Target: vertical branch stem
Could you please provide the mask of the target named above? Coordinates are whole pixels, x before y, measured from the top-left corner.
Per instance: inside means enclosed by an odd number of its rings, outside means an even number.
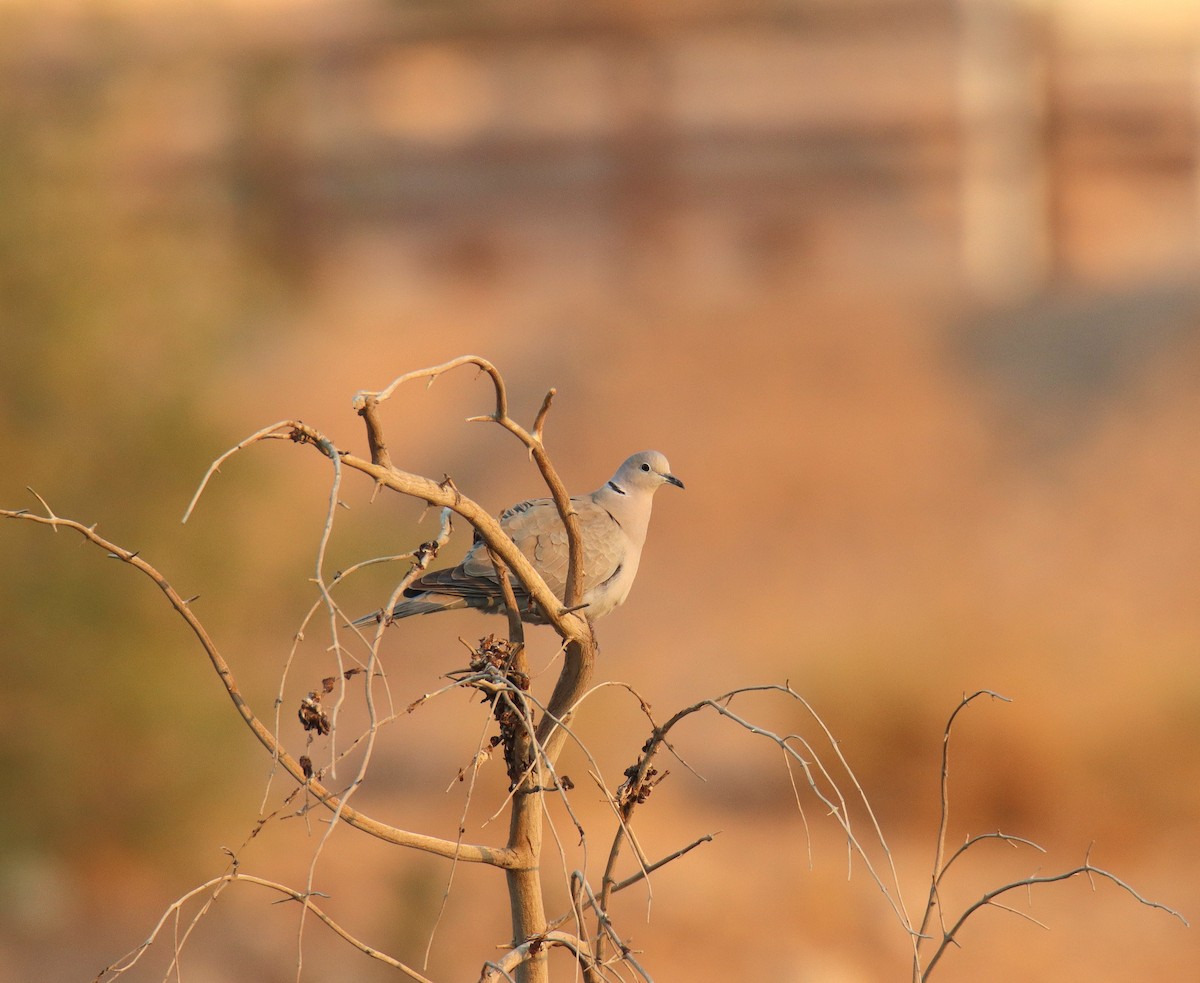
[[[542,847],[542,792],[519,789],[514,793],[511,816],[509,842],[528,865],[506,871],[510,905],[513,945],[517,946],[546,932],[547,925],[539,865]],[[548,983],[548,966],[545,952],[541,951],[533,954],[517,968],[518,983]]]
[[[506,871],[509,892],[514,946],[544,934],[547,927],[539,865],[542,847],[543,827],[544,762],[552,764],[558,760],[568,735],[566,727],[572,709],[587,690],[594,669],[595,655],[594,637],[590,633],[586,640],[572,640],[567,643],[564,666],[536,732],[536,740],[544,752],[536,758],[537,764],[514,793],[507,846],[522,862]],[[548,968],[545,950],[534,951],[518,969],[519,983],[548,983]]]
[[[920,952],[922,942],[927,938],[927,931],[934,912],[939,904],[939,886],[945,863],[945,847],[949,816],[948,770],[950,738],[953,726],[958,714],[977,698],[984,695],[1007,702],[1008,698],[990,690],[979,690],[963,698],[951,714],[944,729],[940,773],[940,815],[934,859],[931,874],[930,889],[920,927],[914,938],[913,971],[913,983],[921,983],[934,961],[923,969],[921,965]]]

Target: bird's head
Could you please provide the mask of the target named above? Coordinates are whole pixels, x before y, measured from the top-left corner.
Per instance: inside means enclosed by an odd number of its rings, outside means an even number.
[[[662,453],[655,451],[644,451],[633,455],[624,462],[612,479],[612,483],[623,489],[636,489],[652,492],[664,484],[671,484],[682,489],[684,485],[682,481],[671,473],[668,461]]]

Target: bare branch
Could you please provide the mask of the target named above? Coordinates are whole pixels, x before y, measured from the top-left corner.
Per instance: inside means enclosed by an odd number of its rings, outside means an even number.
[[[486,963],[480,977],[480,983],[492,983],[502,978],[511,979],[510,973],[531,957],[540,953],[545,947],[560,946],[568,949],[582,964],[593,962],[591,954],[584,943],[577,937],[568,933],[554,931],[532,938],[513,948],[501,960]]]
[[[963,698],[950,715],[943,733],[940,779],[940,816],[933,869],[933,882],[937,881],[943,869],[943,862],[945,851],[945,841],[949,818],[948,771],[950,739],[954,723],[959,713],[981,696],[987,696],[1007,702],[1011,702],[1008,698],[989,690],[979,690]],[[932,896],[920,930],[924,932],[933,903]]]
[[[1047,851],[1035,842],[1026,838],[997,831],[970,837],[950,855],[935,880],[935,885],[939,884],[953,863],[957,859],[978,843],[993,839],[1007,843],[1015,848],[1021,845],[1028,846],[1043,854]]]
[[[347,678],[338,633],[340,614],[324,575],[326,550],[331,536],[338,503],[342,472],[340,459],[332,444],[326,441],[321,445],[331,463],[333,471],[326,516],[315,557],[314,581],[317,585],[328,612],[330,634],[338,668],[338,694],[333,713],[334,724],[330,729],[331,775],[337,762],[336,744],[337,732],[336,721],[345,699]],[[378,657],[378,645],[372,645],[365,670],[363,684],[364,700],[369,722],[365,747],[355,778],[332,810],[333,819],[326,827],[311,857],[306,885],[307,892],[312,890],[318,862],[352,796],[364,781],[373,755],[378,728],[374,697],[374,679]],[[297,935],[297,976],[299,976],[303,958],[303,936],[308,908],[303,908]]]
[[[949,793],[948,786],[950,738],[954,723],[960,712],[980,697],[986,696],[1006,702],[1012,702],[1008,698],[990,690],[979,690],[964,697],[951,713],[943,732],[940,778],[940,816],[936,839],[935,855],[932,867],[930,886],[920,926],[917,933],[916,950],[913,957],[913,983],[918,983],[923,978],[920,963],[920,951],[922,943],[926,938],[932,916],[939,906],[939,890],[941,879],[949,862],[945,860],[945,848],[949,819]],[[972,844],[969,840],[954,856],[957,856]]]
[[[645,746],[638,769],[631,781],[644,781],[654,757],[670,730],[687,717],[707,708],[731,720],[752,734],[766,738],[777,744],[803,771],[810,789],[827,807],[846,835],[848,849],[863,861],[870,875],[884,894],[898,919],[910,936],[914,934],[901,894],[899,876],[885,839],[864,792],[853,771],[842,754],[838,743],[821,718],[806,700],[788,685],[761,685],[738,688],[713,699],[702,700],[677,712],[662,725],[655,728]],[[888,861],[890,886],[877,872],[869,854],[854,830],[846,803],[837,784],[809,744],[797,735],[781,736],[754,724],[729,709],[729,704],[734,698],[754,692],[779,692],[800,703],[821,729],[841,767],[853,785],[871,821],[876,840]],[[830,784],[837,802],[822,790],[813,771],[814,765]],[[810,762],[791,746],[795,741],[814,754]],[[602,902],[607,905],[607,894],[602,892]],[[607,893],[611,893],[610,882],[606,882]]]
[[[588,898],[588,906],[596,913],[599,933],[597,943],[607,937],[614,945],[618,954],[613,958],[618,961],[628,963],[630,967],[648,983],[652,983],[648,974],[633,957],[630,948],[619,936],[614,929],[605,909],[600,906],[600,902],[585,881],[580,880],[577,887]],[[595,947],[597,963],[605,963],[599,944]]]
[[[428,567],[448,541],[453,528],[451,508],[442,508],[440,515],[440,525],[438,534],[434,539],[423,543],[410,553],[392,557],[377,558],[355,564],[335,575],[335,580],[340,582],[352,573],[368,565],[395,559],[411,558],[413,562],[411,567],[395,587],[384,605],[377,614],[377,625],[373,638],[367,642],[374,651],[381,639],[383,630],[391,621],[394,609],[405,591]],[[358,624],[352,623],[348,626],[366,640]]]
[[[711,842],[720,831],[704,835],[656,862],[647,865],[631,876],[613,885],[611,893],[617,893],[641,881],[655,871],[676,859],[680,858],[702,844]]]
[[[524,651],[525,644],[523,623],[508,569],[496,553],[489,549],[489,555],[501,589],[508,626],[509,639],[512,644],[518,647],[514,663],[520,671],[528,673],[528,666]],[[515,660],[520,660],[519,666]]]
[[[1185,926],[1189,924],[1186,918],[1178,911],[1166,905],[1147,898],[1122,879],[1108,871],[1092,865],[1089,859],[1081,865],[1058,874],[1027,877],[1001,886],[985,893],[976,901],[967,907],[949,930],[945,932],[937,949],[926,965],[921,978],[927,981],[931,972],[949,946],[956,943],[956,935],[968,919],[977,911],[985,906],[1008,907],[994,904],[995,899],[1011,891],[1059,882],[1083,875],[1089,878],[1098,877],[1109,881],[1128,894],[1144,906],[1163,911],[1177,919]]]
[[[495,366],[489,361],[479,356],[471,355],[463,355],[434,367],[416,370],[406,373],[395,379],[384,389],[374,393],[364,391],[356,394],[353,402],[354,410],[359,411],[372,396],[378,402],[383,402],[390,398],[399,387],[407,382],[423,378],[427,379],[430,386],[441,374],[462,366],[472,364],[489,375],[493,382],[496,392],[497,405],[495,416],[500,417],[507,416],[507,397],[503,380]]]
[[[36,497],[45,510],[48,518],[56,519],[57,517],[44,498],[35,490],[32,487],[26,486],[28,491]],[[53,530],[57,533],[57,526],[55,526]]]
[[[382,467],[389,468],[393,466],[387,449],[383,434],[382,426],[378,416],[379,399],[374,394],[361,394],[356,400],[357,413],[363,418],[367,433],[369,448],[372,462]]]
[[[1165,911],[1187,925],[1186,919],[1176,910],[1145,898],[1127,883],[1108,871],[1094,866],[1090,861],[1090,850],[1082,865],[1058,874],[1023,878],[988,891],[963,911],[948,930],[943,919],[941,938],[936,950],[925,965],[921,965],[920,950],[923,942],[929,938],[928,929],[935,909],[942,915],[941,884],[951,865],[973,847],[987,840],[999,840],[1015,847],[1025,845],[1044,853],[1044,849],[1031,840],[997,831],[970,837],[946,859],[945,848],[949,811],[948,766],[949,744],[952,728],[959,713],[979,697],[987,696],[1009,702],[1007,698],[990,690],[980,690],[963,698],[951,714],[944,729],[940,784],[941,810],[930,890],[920,930],[917,935],[913,963],[913,983],[925,983],[949,946],[957,944],[957,934],[972,915],[982,908],[991,906],[1014,913],[1044,927],[1041,922],[1024,912],[995,900],[1008,892],[1056,882],[1083,875],[1091,881],[1094,875],[1111,881],[1145,906]]]
[[[214,460],[205,474],[185,511],[182,520],[183,524],[187,522],[211,478],[216,474],[220,473],[220,468],[223,463],[236,453],[252,444],[265,439],[281,439],[287,436],[286,431],[289,427],[289,421],[279,421],[274,424],[263,428],[241,441]]]
[[[295,780],[331,811],[341,808],[341,818],[350,824],[384,841],[467,862],[484,863],[507,868],[521,861],[510,849],[459,843],[390,826],[342,804],[341,799],[316,780],[306,776],[300,763],[285,750],[268,727],[255,714],[243,696],[229,667],[204,627],[185,601],[157,570],[139,556],[99,536],[94,529],[73,520],[43,517],[27,512],[0,510],[0,518],[18,518],[53,527],[59,526],[75,530],[87,540],[119,559],[130,564],[154,581],[167,597],[171,605],[184,619],[202,646],[236,708],[253,734]]]
[[[541,407],[535,417],[532,434],[536,442],[542,444],[544,426],[553,398],[556,394],[557,390],[552,387],[545,396]]]
[[[209,895],[209,904],[226,885],[243,882],[267,888],[300,903],[306,911],[310,911],[340,937],[362,953],[401,972],[417,983],[432,983],[426,977],[397,959],[361,941],[335,921],[312,901],[313,892],[301,892],[276,882],[234,870],[196,887],[170,905],[148,937],[142,944],[100,972],[95,979],[95,983],[122,975],[136,964],[157,939],[167,921],[179,912],[188,901],[205,894]]]

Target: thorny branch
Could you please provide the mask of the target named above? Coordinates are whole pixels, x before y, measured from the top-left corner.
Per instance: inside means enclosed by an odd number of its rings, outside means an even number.
[[[98,983],[121,975],[133,967],[157,940],[164,927],[173,919],[177,922],[184,906],[193,899],[204,898],[203,911],[207,908],[226,887],[232,884],[243,883],[265,887],[301,904],[305,910],[313,914],[336,934],[363,954],[398,970],[417,983],[432,983],[425,976],[403,962],[360,940],[349,932],[313,902],[314,893],[298,891],[283,884],[235,870],[210,880],[186,893],[169,906],[144,942],[101,971],[96,977],[94,983]],[[182,942],[177,942],[172,962],[178,962]]]
[[[654,726],[637,762],[627,770],[620,797],[623,821],[615,836],[603,878],[597,917],[603,918],[616,885],[615,869],[622,842],[628,835],[634,809],[648,797],[653,788],[656,770],[653,763],[662,746],[673,751],[666,737],[682,720],[708,708],[754,734],[772,740],[804,773],[809,788],[827,808],[846,834],[849,849],[863,861],[870,875],[883,892],[900,922],[911,935],[913,931],[900,894],[900,883],[885,839],[864,792],[832,734],[807,701],[788,685],[739,687],[716,698],[700,701],[677,712],[661,726]],[[854,787],[876,833],[876,841],[887,858],[891,886],[879,875],[864,844],[860,841],[852,825],[849,808],[838,784],[809,743],[798,735],[781,736],[758,726],[731,711],[728,706],[734,699],[755,692],[777,692],[799,702],[821,729],[846,776]],[[828,784],[829,792],[823,789],[818,777]],[[799,744],[805,753],[798,752],[794,744]],[[649,715],[643,700],[643,710]]]
[[[1090,863],[1090,853],[1083,864],[1057,874],[1026,877],[985,892],[979,899],[968,906],[949,929],[944,931],[937,948],[922,971],[918,971],[917,980],[927,981],[931,972],[949,946],[956,943],[956,935],[970,917],[979,910],[987,906],[1006,907],[997,903],[995,899],[1012,891],[1068,880],[1079,876],[1098,877],[1109,881],[1128,894],[1141,905],[1166,912],[1187,927],[1188,921],[1180,912],[1168,906],[1145,897],[1125,881],[1112,873]]]
[[[945,869],[945,847],[949,818],[949,791],[948,787],[950,738],[954,723],[959,714],[977,699],[985,696],[1010,703],[1008,698],[989,690],[980,690],[964,697],[950,715],[943,732],[940,777],[940,815],[929,895],[918,934],[919,938],[926,936],[931,918],[937,906],[938,887]],[[919,973],[919,951],[914,956],[914,972]]]
[[[940,778],[940,816],[929,893],[920,927],[917,934],[913,962],[913,983],[925,983],[949,946],[956,943],[956,934],[974,913],[989,905],[1011,911],[1016,911],[998,903],[995,899],[1014,890],[1062,881],[1083,875],[1101,877],[1114,883],[1143,905],[1165,911],[1187,924],[1182,915],[1173,909],[1144,897],[1117,876],[1090,863],[1090,852],[1083,865],[1057,874],[1023,878],[984,893],[981,898],[967,907],[948,930],[942,922],[941,937],[932,956],[922,965],[921,950],[924,943],[933,939],[928,929],[934,913],[942,914],[941,891],[942,883],[952,864],[973,847],[986,841],[997,840],[1015,846],[1025,845],[1045,854],[1044,849],[1031,840],[997,831],[968,837],[947,859],[946,841],[949,819],[949,749],[952,730],[958,714],[982,696],[1010,703],[1008,698],[990,690],[983,689],[965,696],[951,713],[943,732]]]

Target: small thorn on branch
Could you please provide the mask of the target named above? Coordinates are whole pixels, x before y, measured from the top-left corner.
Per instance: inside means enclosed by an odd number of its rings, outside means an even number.
[[[460,503],[462,496],[460,491],[455,484],[453,480],[448,474],[444,474],[442,481],[438,483],[438,487],[453,492],[456,504]]]
[[[35,490],[30,486],[26,486],[27,490],[38,499],[39,502],[45,510],[48,517],[52,519],[57,519],[57,517],[44,498]],[[51,526],[56,534],[58,530],[57,525]]]

